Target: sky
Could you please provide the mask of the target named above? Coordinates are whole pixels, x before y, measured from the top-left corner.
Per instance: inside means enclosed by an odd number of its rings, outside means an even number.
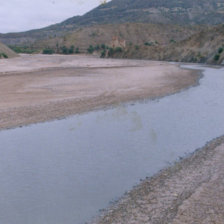
[[[27,30],[45,27],[46,26],[60,22],[68,18],[72,17],[76,15],[82,15],[92,9],[96,7],[100,4],[101,0],[0,0],[0,33],[15,32],[25,31]]]

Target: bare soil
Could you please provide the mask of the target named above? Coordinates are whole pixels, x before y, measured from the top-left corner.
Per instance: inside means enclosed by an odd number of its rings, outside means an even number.
[[[81,55],[79,56],[62,56],[56,55],[52,56],[38,55],[22,55],[21,57],[8,60],[0,61],[0,129],[13,127],[60,118],[78,113],[100,108],[114,104],[140,99],[160,97],[177,92],[196,83],[199,77],[198,73],[193,71],[181,69],[176,65],[164,62],[155,62],[135,60],[126,60],[104,59]]]

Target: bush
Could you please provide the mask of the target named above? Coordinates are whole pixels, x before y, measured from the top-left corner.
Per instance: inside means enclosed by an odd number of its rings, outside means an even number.
[[[176,41],[172,39],[171,38],[170,43],[176,43]]]
[[[100,50],[100,46],[98,45],[96,45],[95,48],[96,51],[99,51]]]
[[[2,53],[2,54],[4,58],[8,58],[8,55],[4,53]]]
[[[68,52],[69,54],[73,54],[74,53],[74,49],[75,47],[73,45],[69,48]]]
[[[31,54],[36,52],[38,51],[32,48],[33,47],[23,46],[24,47],[16,46],[9,46],[11,49],[17,53],[22,53]]]
[[[61,48],[62,54],[69,54],[69,49],[65,46],[64,46]]]
[[[101,48],[105,50],[106,49],[106,45],[104,43],[103,45],[102,43]]]
[[[115,49],[115,53],[121,53],[122,52],[122,48],[120,47],[116,47]]]
[[[44,48],[46,49],[43,49],[42,53],[45,54],[54,54],[56,52],[54,50],[49,48]]]
[[[80,52],[78,46],[75,51],[76,54],[79,54]]]
[[[89,54],[92,54],[94,52],[94,48],[91,44],[87,50]]]
[[[109,48],[108,54],[109,58],[111,56],[113,56],[114,52],[115,52],[113,48]]]
[[[217,61],[219,60],[220,56],[221,55],[217,54],[214,56],[214,60]]]
[[[106,50],[104,50],[101,52],[101,56],[99,57],[104,58],[106,55]]]
[[[221,46],[218,50],[218,52],[220,55],[223,51],[223,48]]]
[[[145,42],[144,45],[147,46],[152,46],[154,44],[151,42]]]
[[[4,57],[2,58],[8,58],[8,55],[4,53],[0,53],[0,58]]]

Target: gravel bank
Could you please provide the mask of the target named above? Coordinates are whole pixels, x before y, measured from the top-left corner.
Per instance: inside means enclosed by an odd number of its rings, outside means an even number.
[[[155,224],[165,224],[169,223],[176,224],[188,224],[192,223],[209,224],[213,223],[218,224],[223,223],[224,217],[224,167],[224,135],[210,142],[204,147],[198,150],[191,156],[177,163],[171,167],[162,171],[153,177],[145,180],[126,195],[117,203],[108,210],[102,214],[100,218],[93,222],[95,224],[123,224],[127,223],[132,224],[146,223]]]

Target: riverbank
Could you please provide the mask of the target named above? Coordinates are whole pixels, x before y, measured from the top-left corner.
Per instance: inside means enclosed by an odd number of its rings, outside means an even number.
[[[198,150],[190,156],[170,167],[161,171],[161,172],[151,178],[147,178],[139,185],[129,192],[117,203],[108,210],[103,213],[97,220],[92,223],[97,224],[107,224],[130,223],[135,224],[144,223],[157,224],[166,223],[179,224],[200,223],[207,224],[214,223],[219,224],[223,223],[224,217],[224,177],[224,135],[210,142],[204,147]]]
[[[52,56],[38,55],[23,55],[18,58],[1,61],[0,80],[0,129],[10,128],[35,123],[66,117],[71,115],[118,104],[125,102],[144,99],[151,99],[164,96],[178,92],[183,89],[196,84],[200,76],[199,72],[179,68],[179,66],[164,62],[129,60],[101,59],[88,56],[62,56],[56,55]]]

